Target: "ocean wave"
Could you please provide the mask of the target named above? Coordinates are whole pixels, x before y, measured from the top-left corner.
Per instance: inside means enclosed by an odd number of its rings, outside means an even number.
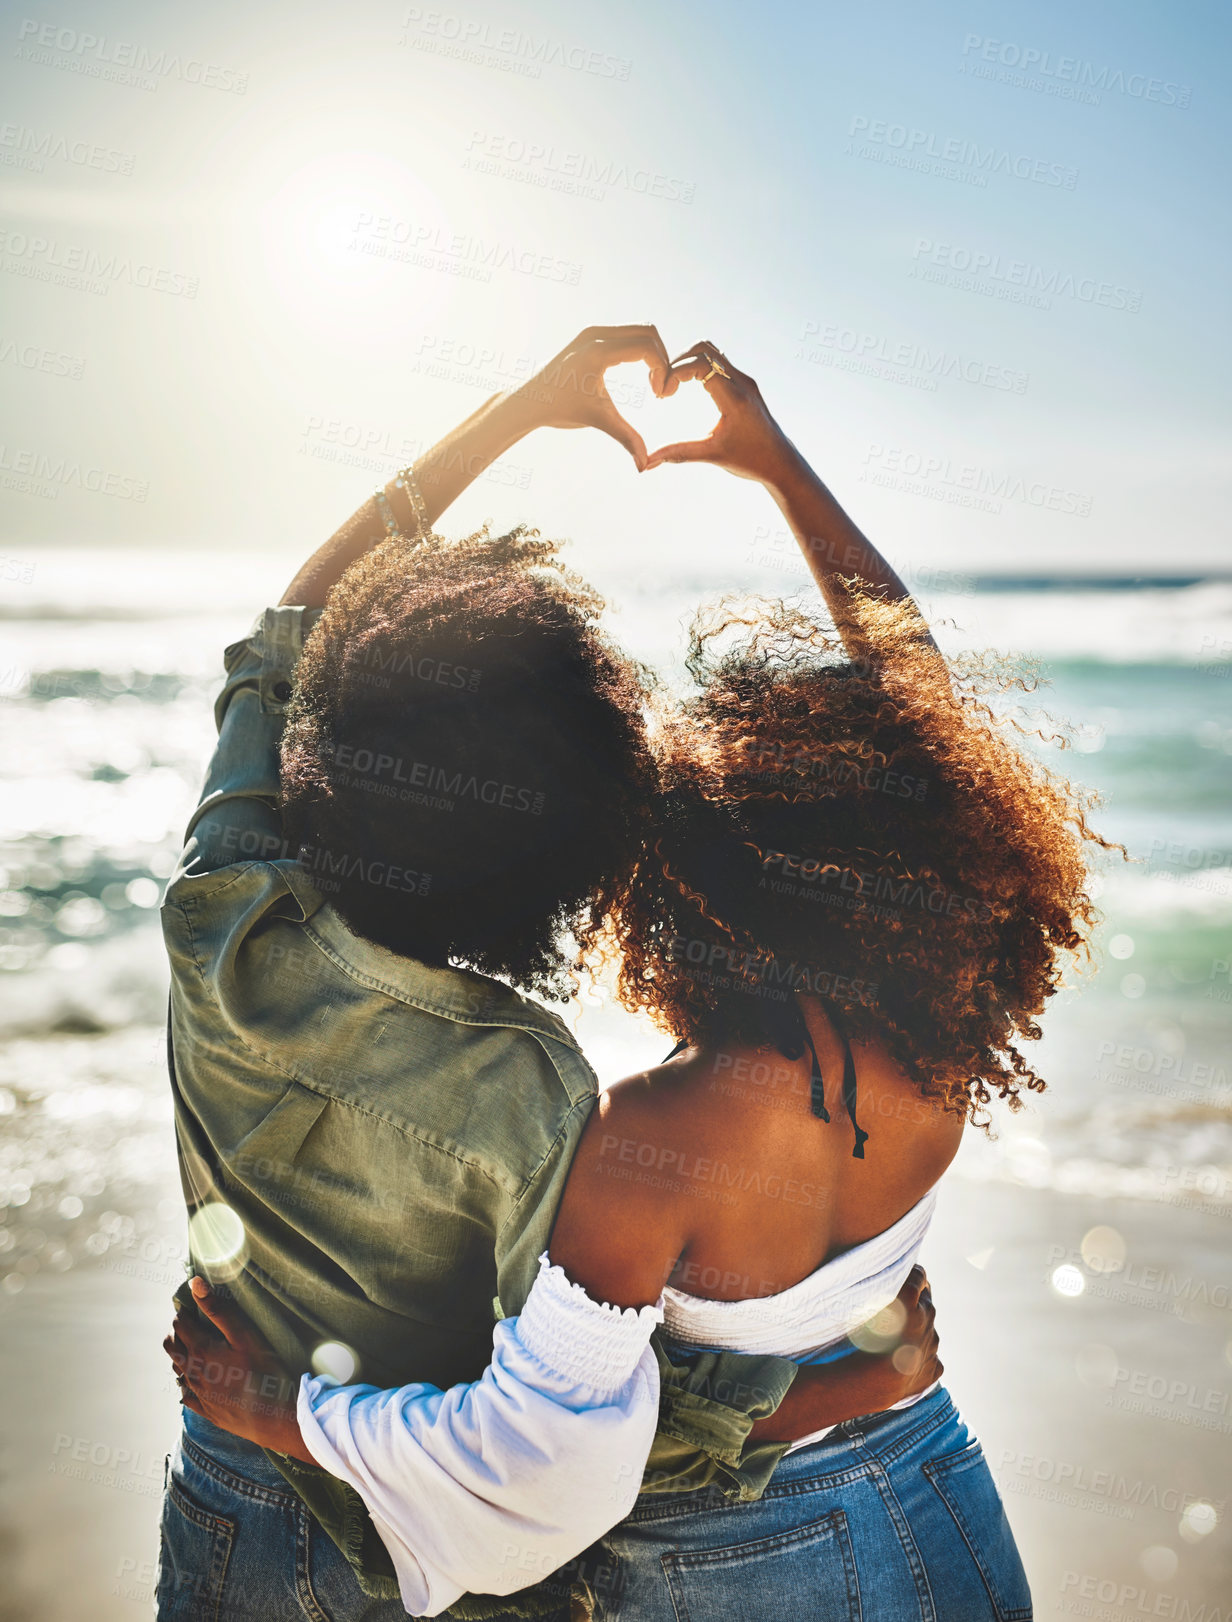
[[[992,646],[1053,659],[1135,664],[1178,663],[1232,679],[1232,576],[1198,568],[1151,574],[967,574],[924,566],[904,573],[925,611],[938,622],[938,639],[948,649]],[[44,633],[146,628],[157,637],[160,623],[229,619],[233,635],[242,633],[264,604],[276,601],[302,559],[287,551],[216,555],[209,569],[192,553],[85,548],[30,551],[22,584],[11,584],[0,606],[6,630],[41,620]],[[818,600],[802,560],[789,553],[772,568],[752,557],[742,567],[727,566],[710,574],[660,572],[652,579],[615,568],[602,581],[610,602],[642,648],[646,625],[652,626],[656,658],[668,659],[680,640],[680,626],[700,604],[730,591],[766,591]]]
[[[1097,886],[1099,905],[1106,915],[1114,915],[1120,925],[1143,922],[1154,932],[1192,924],[1232,924],[1232,867],[1213,866],[1150,871],[1139,868],[1104,878],[1102,885]]]
[[[1168,1083],[1169,1096],[1154,1098],[1104,1098],[1090,1109],[1051,1124],[1047,1133],[1007,1130],[991,1142],[969,1132],[954,1166],[955,1173],[967,1181],[994,1182],[1101,1199],[1122,1198],[1232,1215],[1232,1090],[1224,1084],[1200,1096]]]

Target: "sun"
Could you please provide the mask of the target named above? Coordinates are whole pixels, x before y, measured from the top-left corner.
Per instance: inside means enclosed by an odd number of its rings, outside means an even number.
[[[271,294],[285,312],[305,322],[335,320],[343,304],[373,331],[398,329],[412,303],[420,321],[446,299],[447,288],[435,286],[445,278],[417,276],[415,263],[401,246],[409,242],[447,241],[453,230],[448,207],[421,175],[385,151],[356,149],[321,154],[287,171],[267,194],[257,210],[261,255]]]

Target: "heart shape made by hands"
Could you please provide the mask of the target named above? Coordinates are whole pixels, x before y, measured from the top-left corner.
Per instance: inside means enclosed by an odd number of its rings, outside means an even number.
[[[651,389],[647,367],[641,361],[612,366],[605,374],[608,391],[618,412],[642,436],[648,455],[668,444],[706,439],[719,421],[719,407],[698,381],[679,383],[674,394],[661,399]]]

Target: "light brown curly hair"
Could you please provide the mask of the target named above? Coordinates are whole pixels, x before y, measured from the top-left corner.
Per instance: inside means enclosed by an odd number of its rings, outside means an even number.
[[[1040,1036],[1036,1018],[1098,919],[1089,891],[1088,847],[1118,850],[1089,828],[1085,814],[1097,802],[1030,756],[1012,734],[1034,730],[989,704],[993,693],[1035,686],[1035,677],[986,656],[946,665],[913,604],[888,602],[854,582],[848,633],[864,655],[856,661],[808,613],[780,602],[724,602],[698,615],[691,632],[688,666],[697,690],[666,717],[656,740],[663,782],[657,832],[611,912],[603,950],[618,959],[620,1001],[688,1043],[774,1045],[783,1005],[798,989],[820,994],[854,1038],[878,1038],[925,1093],[982,1124],[994,1093],[1018,1109],[1021,1091],[1046,1087],[1015,1044]]]

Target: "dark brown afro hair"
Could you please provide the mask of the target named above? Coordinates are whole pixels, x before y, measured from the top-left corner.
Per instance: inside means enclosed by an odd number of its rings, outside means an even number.
[[[880,1039],[925,1093],[976,1119],[994,1093],[1018,1108],[1020,1090],[1045,1086],[1015,1044],[1040,1035],[1035,1020],[1097,919],[1088,889],[1087,847],[1113,848],[1088,828],[1085,814],[1093,802],[1024,750],[1014,735],[1029,729],[989,705],[991,692],[1033,683],[985,658],[947,667],[913,605],[856,590],[847,627],[861,653],[857,661],[806,613],[779,602],[723,603],[697,618],[687,663],[697,688],[658,739],[663,790],[658,831],[615,910],[603,949],[620,960],[620,1000],[689,1043],[771,1045],[782,1022],[777,1009],[798,991],[820,995],[856,1038]]]
[[[382,543],[353,565],[334,588],[300,659],[282,747],[282,813],[289,845],[354,933],[398,953],[433,964],[467,967],[554,998],[567,995],[572,957],[644,845],[655,770],[643,733],[648,674],[620,654],[598,627],[603,601],[560,563],[557,544],[520,527],[493,540],[485,531],[455,542],[433,535],[412,547],[401,540]]]

